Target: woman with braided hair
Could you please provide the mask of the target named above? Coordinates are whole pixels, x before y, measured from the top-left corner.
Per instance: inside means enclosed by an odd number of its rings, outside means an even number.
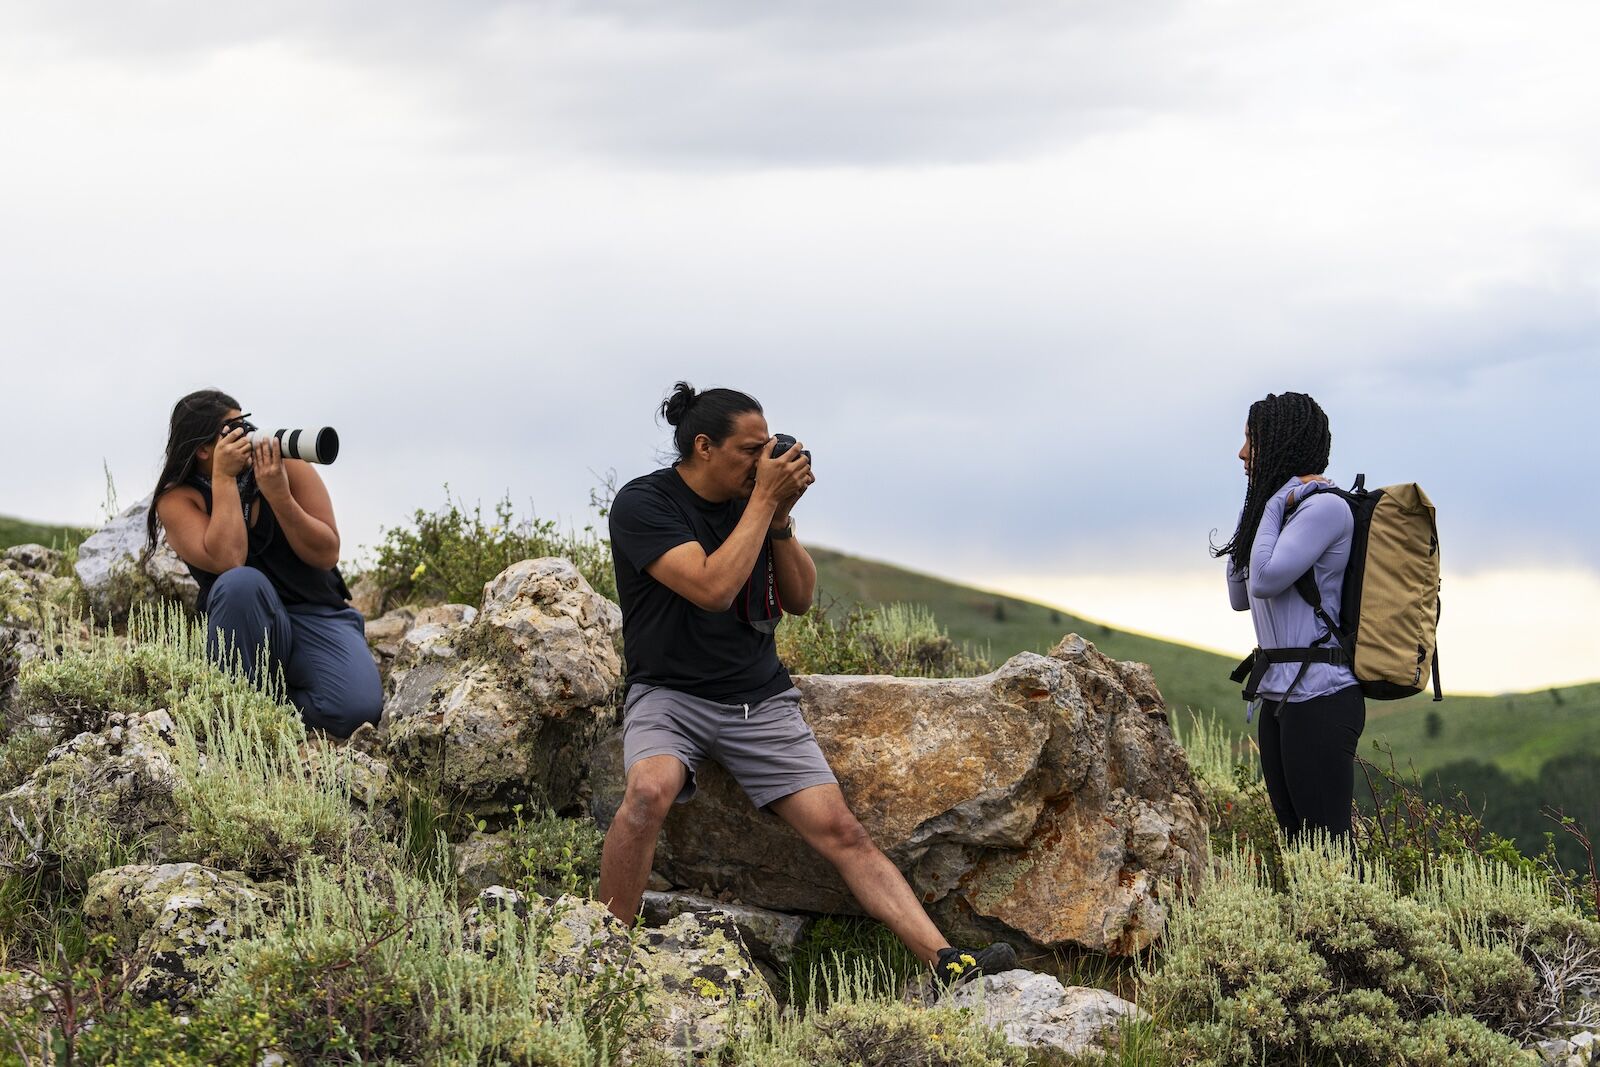
[[[1251,612],[1259,649],[1337,646],[1337,640],[1294,584],[1308,572],[1317,584],[1326,617],[1338,620],[1345,570],[1350,557],[1354,520],[1349,507],[1336,495],[1316,491],[1331,481],[1325,477],[1332,442],[1327,416],[1311,396],[1290,392],[1266,396],[1250,406],[1243,445],[1238,454],[1248,479],[1244,504],[1233,536],[1212,554],[1226,558],[1231,607]],[[1356,749],[1365,723],[1365,704],[1354,674],[1346,663],[1291,662],[1268,665],[1258,684],[1259,742],[1266,787],[1281,829],[1292,841],[1311,829],[1338,835],[1350,833]]]

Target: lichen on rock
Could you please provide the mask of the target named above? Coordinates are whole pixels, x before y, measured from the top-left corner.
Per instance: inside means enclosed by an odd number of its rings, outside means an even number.
[[[140,968],[128,986],[129,992],[143,1001],[190,1002],[210,989],[225,962],[225,949],[232,941],[249,933],[271,906],[271,898],[241,873],[215,870],[190,862],[159,865],[131,865],[100,872],[91,879],[83,906],[85,922],[92,931],[108,933],[115,937],[118,954],[136,961]]]
[[[609,702],[622,670],[614,644],[621,623],[618,607],[592,591],[574,566],[563,559],[535,559],[515,563],[486,586],[483,608],[475,616],[408,631],[392,667],[384,716],[391,759],[398,769],[481,813],[502,813],[518,803],[535,802],[558,808],[571,804],[586,770],[588,751],[610,717]]]

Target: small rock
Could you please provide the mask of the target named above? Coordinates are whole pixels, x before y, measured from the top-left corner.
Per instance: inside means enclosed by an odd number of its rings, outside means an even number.
[[[756,959],[781,968],[789,963],[810,924],[810,918],[734,903],[728,903],[688,893],[647,891],[643,898],[643,913],[646,923],[652,926],[662,926],[685,912],[720,913],[732,919],[742,939]]]
[[[0,820],[9,822],[12,815],[40,826],[55,816],[69,816],[80,825],[98,825],[128,841],[140,840],[159,855],[177,832],[174,792],[181,780],[175,756],[175,724],[165,709],[138,715],[112,713],[101,731],[82,733],[52,749],[40,766],[20,785],[0,797]]]
[[[1031,1048],[1056,1048],[1072,1056],[1100,1050],[1098,1037],[1126,1017],[1145,1018],[1145,1014],[1135,1005],[1107,991],[1089,987],[1064,987],[1053,976],[1015,969],[995,975],[985,975],[950,992],[948,1002],[954,1006],[982,1010],[986,1025],[1002,1029],[1009,1045]]]
[[[8,547],[3,554],[3,559],[20,569],[42,572],[52,572],[59,566],[63,553],[38,544],[29,543]]]
[[[475,897],[490,886],[502,886],[512,879],[512,865],[509,853],[510,841],[505,834],[474,831],[463,842],[452,846],[452,857],[460,893]]]
[[[364,574],[349,585],[351,595],[350,604],[368,620],[383,614],[385,591],[374,577]]]

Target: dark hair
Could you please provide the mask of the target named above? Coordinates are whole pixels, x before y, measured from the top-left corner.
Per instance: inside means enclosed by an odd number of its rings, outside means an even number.
[[[725,388],[713,388],[697,393],[689,383],[680,380],[658,409],[661,417],[674,428],[673,440],[681,463],[692,456],[695,439],[703,433],[715,444],[720,444],[732,432],[735,416],[749,412],[761,413],[763,409],[754,398],[742,392]]]
[[[1250,448],[1249,474],[1245,500],[1234,534],[1225,545],[1212,547],[1213,557],[1230,556],[1235,573],[1247,573],[1252,545],[1267,500],[1292,477],[1325,472],[1332,447],[1328,417],[1314,399],[1307,394],[1290,392],[1268,395],[1250,406],[1247,421],[1247,432]]]
[[[207,389],[190,393],[175,404],[171,414],[164,464],[147,513],[147,533],[146,558],[153,550],[160,534],[160,522],[156,506],[165,493],[184,484],[193,476],[197,464],[196,453],[200,447],[215,440],[228,413],[239,408],[238,402],[219,390]]]

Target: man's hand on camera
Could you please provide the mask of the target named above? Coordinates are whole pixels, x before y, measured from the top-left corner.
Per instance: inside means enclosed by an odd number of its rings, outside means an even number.
[[[214,447],[213,464],[213,480],[235,478],[250,464],[252,451],[247,432],[242,429],[236,428],[219,435]]]
[[[254,448],[254,462],[257,485],[262,495],[269,503],[278,504],[288,499],[290,492],[288,477],[281,453],[281,446],[275,437],[268,437]]]
[[[795,495],[785,500],[780,500],[776,508],[769,528],[775,532],[788,527],[792,510],[809,487],[816,479],[810,468],[809,458],[806,462],[806,477],[803,484]]]
[[[777,438],[769,438],[757,463],[755,496],[761,496],[771,501],[775,511],[774,522],[779,514],[786,518],[789,510],[814,480],[809,459],[802,451],[803,446],[799,442],[775,459],[770,455]]]

